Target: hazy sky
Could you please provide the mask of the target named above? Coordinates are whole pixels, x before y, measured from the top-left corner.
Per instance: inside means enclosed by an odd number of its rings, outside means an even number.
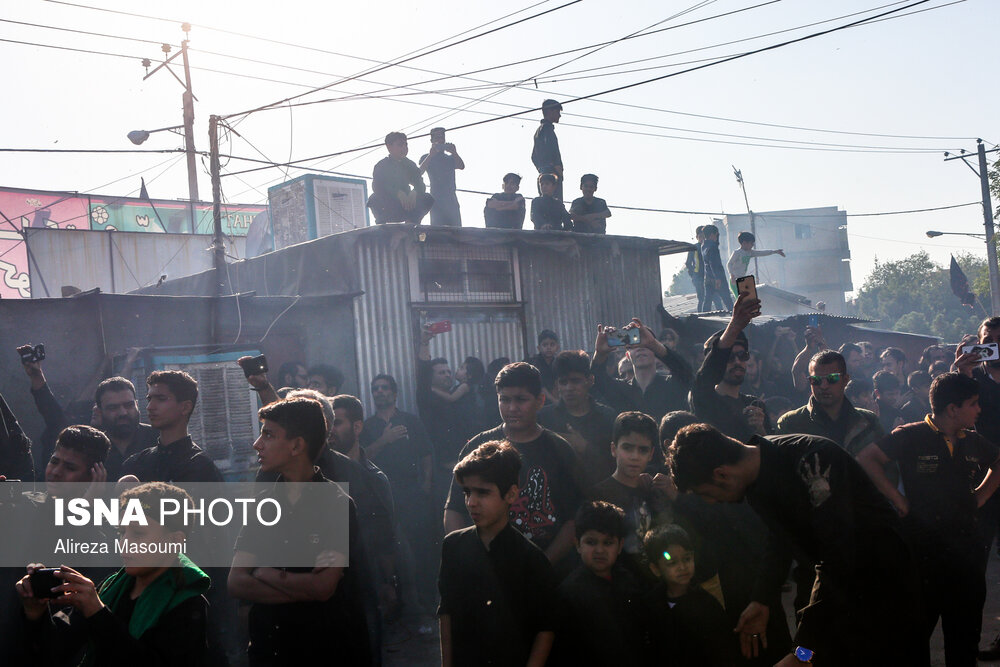
[[[995,0],[932,0],[910,10],[935,9],[859,27],[566,106],[558,132],[567,172],[566,197],[576,196],[579,175],[595,171],[601,178],[598,194],[614,205],[712,212],[744,213],[744,202],[730,165],[743,169],[752,207],[757,211],[832,206],[855,213],[927,208],[979,200],[979,180],[959,162],[943,162],[943,150],[975,149],[975,138],[1000,142],[995,121],[1000,92],[991,68],[1000,6]],[[34,0],[5,6],[0,38],[127,55],[132,59],[0,42],[6,100],[1,113],[5,147],[127,149],[126,132],[181,124],[181,86],[164,70],[144,82],[141,57],[163,60],[158,42],[181,43],[180,21],[189,21],[198,149],[207,150],[208,115],[237,113],[321,86],[471,30],[467,37],[568,3],[563,1],[495,3],[441,0],[434,2],[260,2],[92,0],[95,6],[169,19],[162,21]],[[907,2],[780,0],[751,10],[609,45],[430,83],[421,82],[619,39],[647,28],[660,29],[760,4],[766,0],[581,1],[548,14],[415,60],[393,67],[297,100],[327,99],[403,85],[382,99],[358,99],[272,110],[229,119],[240,136],[227,136],[223,153],[281,162],[341,151],[377,142],[391,129],[418,134],[435,125],[450,127],[538,106],[546,96],[564,100],[631,84],[906,6]],[[181,155],[37,155],[5,153],[0,158],[0,186],[129,195],[138,191],[140,174],[155,198],[187,197],[185,164]],[[859,287],[875,261],[899,258],[925,247],[939,262],[961,249],[984,253],[981,242],[965,236],[926,240],[925,230],[982,232],[982,208],[974,206],[933,213],[848,219],[855,287]],[[522,192],[534,192],[530,149],[538,113],[449,133],[468,167],[458,178],[460,188],[495,192],[508,170],[525,175]],[[687,240],[708,215],[613,211],[608,233]],[[270,170],[223,178],[224,197],[230,202],[264,203],[268,187],[286,179],[284,170]],[[368,176],[383,150],[322,160],[317,167]],[[482,226],[483,195],[459,194],[466,226]],[[151,41],[143,43],[19,25],[12,20]],[[142,148],[167,149],[183,145],[179,136],[160,132]],[[199,179],[202,200],[212,195],[204,161]],[[411,140],[410,158],[419,159],[428,139]],[[232,159],[224,167],[229,172],[257,166]],[[760,124],[799,126],[798,131]],[[667,261],[665,280],[677,264]]]

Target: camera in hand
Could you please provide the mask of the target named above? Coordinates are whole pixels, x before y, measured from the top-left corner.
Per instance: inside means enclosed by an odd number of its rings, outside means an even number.
[[[39,344],[32,346],[30,343],[16,348],[21,360],[22,364],[42,362],[45,358],[45,348],[43,344]]]
[[[269,369],[267,363],[265,355],[262,354],[256,357],[250,357],[239,361],[240,365],[244,372],[247,378],[256,375],[267,373]]]
[[[54,575],[59,572],[60,568],[41,568],[29,575],[29,583],[34,597],[40,599],[52,599],[59,596],[50,590],[65,583]]]
[[[630,345],[638,345],[640,341],[640,331],[638,327],[613,331],[607,334],[607,339],[609,347],[620,347]]]

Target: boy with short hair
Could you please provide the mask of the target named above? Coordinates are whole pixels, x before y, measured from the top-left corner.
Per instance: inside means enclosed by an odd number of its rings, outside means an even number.
[[[411,224],[419,224],[433,206],[434,200],[431,194],[427,194],[420,170],[415,163],[407,158],[408,146],[406,134],[400,132],[389,132],[385,138],[385,144],[389,154],[374,166],[372,185],[372,194],[368,200],[367,205],[374,215],[376,224],[383,224],[387,222],[403,222]]]
[[[511,506],[519,496],[518,479],[521,467],[519,452],[507,443],[491,441],[478,446],[454,467],[454,476],[475,525],[451,533],[444,538],[439,579],[441,602],[438,610],[443,667],[476,666],[487,664],[543,666],[546,662],[555,636],[552,615],[553,580],[551,567],[543,552],[511,525],[508,518]]]
[[[703,229],[703,239],[700,245],[700,250],[703,263],[705,291],[704,308],[708,312],[714,308],[723,309],[729,311],[733,311],[733,301],[729,291],[726,287],[727,280],[719,252],[719,228],[714,225],[705,225]]]
[[[569,211],[573,221],[573,231],[583,233],[606,234],[606,219],[612,216],[605,200],[594,196],[598,183],[598,177],[593,174],[585,174],[581,177],[580,188],[584,196],[573,200]]]
[[[503,191],[493,195],[488,199],[484,210],[485,224],[486,228],[522,229],[525,216],[525,201],[523,196],[517,193],[521,180],[521,176],[512,172],[506,174],[503,178]]]
[[[562,203],[555,195],[557,190],[558,176],[550,173],[543,173],[538,178],[538,184],[540,196],[532,200],[530,217],[536,230],[561,230],[572,231],[572,219]]]
[[[754,250],[756,240],[754,234],[744,230],[736,237],[740,247],[733,252],[728,263],[728,269],[730,277],[730,286],[734,294],[737,294],[735,279],[749,274],[749,263],[752,258],[768,256],[775,254],[785,257],[784,249],[770,250]]]
[[[464,458],[480,445],[492,441],[506,441],[516,447],[523,460],[519,478],[519,492],[511,507],[510,518],[514,526],[542,550],[553,564],[557,565],[573,550],[573,518],[579,506],[580,496],[577,480],[577,462],[571,446],[562,437],[538,424],[537,415],[544,402],[539,371],[523,361],[506,365],[496,376],[495,383],[499,410],[504,423],[472,438],[461,451],[459,459]],[[445,508],[444,519],[445,531],[450,532],[468,525],[468,514],[462,500],[462,490],[457,481],[453,481]]]
[[[609,502],[623,509],[627,528],[624,538],[623,564],[640,576],[644,573],[640,563],[643,537],[653,528],[654,516],[660,508],[648,480],[640,478],[653,458],[653,451],[658,441],[658,428],[653,419],[644,413],[632,411],[620,413],[614,423],[612,432],[611,453],[616,462],[616,469],[612,475],[594,486],[589,493],[590,499]]]
[[[650,594],[650,603],[654,610],[653,617],[659,621],[658,627],[672,627],[675,636],[673,645],[668,647],[658,646],[657,654],[662,655],[672,647],[671,657],[680,665],[710,665],[724,667],[737,664],[738,654],[734,633],[723,608],[712,595],[693,583],[695,572],[695,555],[692,542],[686,531],[674,524],[649,532],[644,541],[644,551],[650,570],[660,579],[660,583]]]
[[[651,657],[647,644],[648,619],[639,582],[630,571],[617,564],[624,545],[627,528],[625,515],[621,508],[602,500],[583,505],[576,516],[576,548],[583,563],[558,587],[558,596],[563,611],[554,652],[554,662],[558,665],[580,665],[584,664],[607,665],[638,665]]]
[[[547,402],[555,403],[557,399],[554,390],[556,378],[554,370],[554,360],[561,350],[558,334],[550,329],[543,329],[537,336],[538,343],[537,348],[538,354],[532,356],[526,360],[538,369],[541,374],[542,386]]]

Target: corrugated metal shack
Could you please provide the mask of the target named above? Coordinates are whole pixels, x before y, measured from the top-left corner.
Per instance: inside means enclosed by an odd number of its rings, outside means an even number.
[[[453,331],[434,338],[431,354],[445,357],[455,366],[467,356],[477,356],[486,363],[502,355],[518,361],[535,352],[537,332],[547,328],[559,332],[563,349],[591,348],[598,323],[622,325],[635,315],[658,328],[661,293],[659,256],[688,251],[688,243],[631,237],[532,231],[395,225],[383,225],[335,234],[229,265],[228,278],[230,291],[267,296],[314,296],[361,293],[354,301],[353,322],[334,318],[324,324],[324,335],[340,335],[354,339],[355,358],[305,358],[306,363],[329,362],[358,378],[360,397],[370,409],[367,381],[380,371],[394,375],[400,384],[400,406],[415,411],[416,341],[421,324],[450,319]],[[213,295],[215,273],[208,271],[140,290],[142,294]],[[320,332],[302,331],[304,340]]]

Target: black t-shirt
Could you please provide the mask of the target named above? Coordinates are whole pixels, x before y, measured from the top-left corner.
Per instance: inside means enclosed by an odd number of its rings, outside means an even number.
[[[249,616],[250,655],[276,661],[272,664],[294,664],[290,661],[314,657],[317,649],[316,642],[321,639],[324,645],[336,647],[338,661],[351,665],[367,664],[369,651],[368,631],[357,568],[353,565],[346,568],[333,596],[324,601],[300,601],[278,604],[252,603]],[[295,545],[294,550],[300,554],[311,553],[316,556],[337,544],[332,532],[343,529],[332,521],[328,524],[317,523],[310,504],[302,501],[290,505],[277,487],[270,487],[259,494],[258,498],[274,498],[282,505],[282,521],[269,527],[251,524],[241,530],[234,549],[255,555],[260,563],[280,563],[289,543]],[[349,558],[353,561],[365,551],[358,540],[358,524],[354,502],[349,499]],[[317,484],[332,484],[317,469],[311,482]],[[312,567],[278,567],[290,573],[308,573]],[[309,493],[308,485],[303,493]]]
[[[610,446],[613,428],[617,413],[607,406],[590,399],[590,410],[586,415],[578,416],[571,415],[562,402],[542,409],[538,414],[537,420],[540,425],[560,434],[568,434],[570,427],[586,441],[586,449],[581,453],[577,453],[579,464],[580,484],[582,489],[587,489],[611,475],[615,468],[615,461],[610,452]]]
[[[121,469],[121,475],[134,474],[141,482],[156,481],[171,483],[200,482],[224,482],[222,474],[204,451],[192,441],[189,435],[181,439],[167,444],[157,441],[156,445],[132,456],[123,463]]]
[[[553,391],[556,379],[555,372],[553,367],[554,363],[554,359],[549,363],[542,354],[537,354],[528,358],[527,362],[539,370],[541,377],[542,386],[550,391]]]
[[[449,403],[437,397],[431,389],[431,375],[434,367],[429,361],[419,360],[417,371],[417,402],[421,419],[427,430],[434,451],[436,462],[446,464],[457,461],[458,453],[471,436],[475,434],[471,426],[471,417],[456,404]]]
[[[454,667],[493,665],[525,665],[537,633],[556,630],[553,616],[554,580],[551,566],[542,551],[507,524],[486,548],[474,526],[450,533],[443,541],[441,563],[438,583],[441,599],[437,614],[450,616],[453,663]]]
[[[585,665],[627,665],[656,664],[648,646],[651,633],[662,634],[666,630],[662,627],[652,627],[641,582],[626,569],[616,566],[612,570],[610,580],[600,577],[581,565],[562,582],[557,591],[560,621],[550,663],[559,667]]]
[[[550,196],[540,196],[533,199],[531,205],[531,219],[536,230],[540,230],[547,226],[554,230],[572,230],[572,221],[562,202]]]
[[[570,215],[581,215],[601,212],[605,212],[609,210],[605,200],[600,198],[594,197],[590,203],[586,202],[585,198],[581,197],[576,199],[571,203],[570,210]],[[573,231],[584,233],[606,234],[606,219],[602,219],[597,222],[592,222],[588,223],[578,222],[573,222]]]
[[[976,430],[987,439],[995,444],[1000,445],[1000,382],[995,381],[983,367],[973,369],[973,378],[977,380],[980,389],[979,400],[981,411],[976,424]]]
[[[639,488],[630,487],[620,482],[613,477],[608,477],[590,489],[588,499],[594,501],[603,501],[611,503],[621,508],[625,512],[627,529],[623,553],[638,557],[642,548],[642,540],[646,533],[653,527],[655,511],[653,499],[650,492]]]
[[[371,443],[378,439],[387,426],[406,426],[407,436],[388,444],[380,450],[377,456],[372,456],[371,460],[384,472],[395,492],[411,492],[418,488],[421,482],[423,473],[423,458],[433,455],[429,438],[422,422],[416,415],[396,410],[391,419],[387,422],[376,414],[366,420],[359,439],[361,446],[367,449]]]
[[[715,667],[727,667],[738,663],[738,648],[736,636],[723,608],[713,596],[698,586],[692,586],[686,594],[678,598],[668,598],[665,585],[661,584],[651,591],[651,605],[654,610],[653,617],[658,626],[670,628],[673,638],[672,646],[664,646],[660,638],[658,654],[668,653],[677,665],[711,665]]]
[[[516,210],[498,210],[490,208],[487,204],[484,210],[485,226],[489,228],[516,229],[522,229],[525,217],[526,211],[524,204],[523,196],[517,193],[510,194],[502,192],[496,193],[490,198],[499,201],[515,201],[520,198],[521,200],[521,206]]]
[[[511,443],[521,455],[522,463],[519,479],[520,494],[509,511],[509,523],[543,551],[550,545],[565,522],[573,519],[580,503],[580,491],[577,484],[575,457],[569,444],[563,438],[543,427],[540,434],[535,440],[525,443]],[[459,455],[460,460],[481,444],[492,441],[506,441],[503,425],[482,433],[470,440]],[[446,505],[446,509],[466,514],[463,492],[457,481],[453,480]]]
[[[891,459],[897,461],[910,510],[903,523],[908,535],[915,544],[931,544],[944,548],[954,548],[959,543],[970,546],[976,539],[976,503],[973,493],[978,481],[1000,455],[1000,449],[977,433],[970,431],[966,432],[954,442],[954,452],[950,453],[945,436],[924,421],[899,427],[878,443],[879,448]]]

